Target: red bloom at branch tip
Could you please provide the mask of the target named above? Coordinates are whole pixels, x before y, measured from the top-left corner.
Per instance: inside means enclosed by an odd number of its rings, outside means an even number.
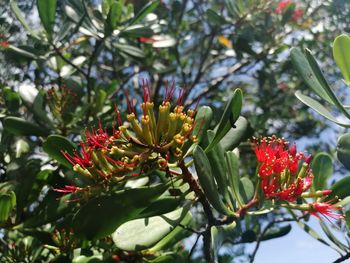
[[[275,12],[279,14],[283,12],[292,2],[291,0],[287,0],[285,1],[281,1],[275,9]]]
[[[320,219],[320,215],[326,216],[336,220],[339,219],[343,218],[343,217],[342,213],[338,213],[342,211],[342,207],[335,204],[331,204],[332,200],[329,201],[320,203],[319,202],[312,204],[312,207],[314,211],[310,211],[310,214],[315,216]]]

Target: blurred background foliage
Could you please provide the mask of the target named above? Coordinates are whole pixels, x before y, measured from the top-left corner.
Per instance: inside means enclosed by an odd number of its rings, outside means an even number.
[[[83,257],[110,260],[117,254],[129,262],[137,262],[138,255],[121,254],[113,247],[111,239],[105,239],[92,242],[71,239],[67,245],[59,236],[70,235],[69,231],[59,233],[57,229],[66,228],[67,220],[78,204],[69,204],[60,199],[60,194],[52,192],[52,188],[62,187],[76,180],[74,174],[48,157],[42,147],[46,137],[51,134],[63,135],[74,142],[78,142],[86,127],[96,126],[99,118],[106,127],[112,127],[114,106],[125,109],[127,105],[123,95],[126,90],[138,101],[142,100],[141,79],[147,79],[150,84],[152,96],[155,102],[162,102],[165,84],[175,82],[176,86],[184,88],[185,106],[210,105],[214,110],[214,120],[219,118],[223,111],[222,107],[234,89],[241,88],[244,94],[243,116],[249,121],[249,131],[246,137],[275,134],[293,141],[306,138],[314,143],[309,144],[311,152],[322,149],[332,152],[335,142],[318,139],[324,131],[335,129],[314,114],[294,97],[295,88],[303,90],[306,86],[293,68],[289,56],[289,48],[297,46],[313,50],[322,68],[326,68],[327,77],[337,87],[343,86],[331,56],[331,43],[336,36],[350,31],[350,2],[339,0],[318,1],[314,0],[295,0],[287,9],[277,11],[278,1],[269,0],[203,1],[199,0],[165,1],[102,0],[98,1],[61,0],[52,8],[53,1],[40,1],[13,0],[0,2],[0,117],[2,121],[0,155],[0,189],[4,194],[8,208],[3,208],[0,215],[7,220],[1,220],[1,258],[9,258],[8,262],[31,262]],[[230,258],[222,256],[222,262],[227,262],[236,256],[244,256],[244,246],[231,246],[255,241],[261,230],[260,225],[248,216],[240,227],[243,236],[230,236],[229,243]],[[244,173],[253,174],[249,143],[242,143],[240,147]],[[64,252],[77,247],[82,248],[74,255],[67,253],[58,254],[54,247],[58,247]],[[290,229],[278,228],[271,238],[287,234]],[[186,256],[189,252],[189,248],[180,245],[175,248]],[[11,209],[12,192],[16,195],[16,209]],[[339,95],[345,98],[347,94],[339,91]],[[268,222],[273,219],[267,216],[263,221]],[[30,228],[21,228],[26,223]],[[200,261],[200,252],[196,260]]]

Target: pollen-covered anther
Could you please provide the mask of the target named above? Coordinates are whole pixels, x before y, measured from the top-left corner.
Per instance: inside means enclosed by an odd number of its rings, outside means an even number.
[[[181,149],[177,147],[176,148],[174,152],[175,157],[179,158],[180,157],[184,154],[183,153]]]
[[[163,158],[159,158],[157,162],[160,169],[166,169],[168,165],[168,164],[167,160]]]

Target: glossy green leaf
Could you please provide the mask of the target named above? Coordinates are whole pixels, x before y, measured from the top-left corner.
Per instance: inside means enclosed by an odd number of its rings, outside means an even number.
[[[116,246],[122,250],[133,251],[137,251],[145,249],[150,247],[154,245],[158,242],[173,230],[187,214],[188,208],[180,208],[174,211],[158,216],[146,218],[142,218],[126,222],[117,228],[115,232],[111,235]]]
[[[132,20],[131,19],[130,25],[132,25],[140,23],[142,19],[146,17],[148,14],[152,12],[156,9],[160,2],[160,0],[155,0],[153,1],[149,1],[135,16]]]
[[[43,149],[51,158],[64,165],[68,167],[72,167],[72,164],[63,156],[62,151],[66,152],[72,155],[77,148],[77,146],[76,145],[66,138],[60,135],[51,135],[44,141],[43,145]]]
[[[313,180],[312,189],[313,191],[322,190],[327,188],[327,181],[329,178],[333,173],[333,162],[332,158],[329,154],[320,152],[313,159],[311,166],[313,173],[314,177]]]
[[[240,183],[239,166],[239,162],[238,158],[234,152],[230,151],[225,153],[225,157],[228,170],[228,178],[230,187],[232,192],[233,192],[234,196],[238,203],[241,208],[243,205],[243,201],[241,196],[239,187]]]
[[[139,25],[133,25],[123,30],[120,34],[123,37],[133,38],[142,37],[151,37],[153,34],[153,30],[150,28],[143,25],[137,24]]]
[[[15,0],[10,0],[10,5],[11,9],[24,28],[30,33],[30,35],[37,39],[40,39],[36,32],[29,26],[22,14],[21,10],[19,9]]]
[[[337,153],[337,157],[340,162],[349,170],[350,170],[350,132],[339,137],[337,144],[337,149],[336,147]]]
[[[16,158],[20,158],[23,155],[27,153],[30,149],[29,145],[27,141],[22,139],[20,139],[16,141],[16,149],[15,147]]]
[[[167,252],[156,258],[155,259],[147,260],[147,263],[190,263],[191,261],[185,256],[177,253],[171,252]]]
[[[227,151],[232,150],[237,147],[238,147],[241,142],[249,136],[247,133],[248,126],[248,122],[244,117],[240,116],[237,120],[235,124],[236,127],[230,129],[225,136],[221,139],[220,143],[224,149],[225,150]]]
[[[313,56],[310,50],[306,49],[305,52],[306,57],[311,67],[319,82],[321,83],[322,87],[329,97],[334,105],[348,118],[350,118],[350,114],[348,112],[344,107],[335,94],[325,78],[317,62]]]
[[[217,186],[215,182],[210,163],[205,153],[201,147],[197,145],[194,150],[193,153],[194,162],[200,184],[208,200],[215,209],[222,214],[228,215],[232,215],[234,213],[228,209],[223,203],[219,194]]]
[[[267,231],[262,237],[261,240],[263,241],[272,239],[281,237],[286,235],[291,231],[292,227],[289,223],[288,225],[276,228],[272,228]]]
[[[319,96],[323,99],[332,104],[334,104],[317,77],[310,64],[303,52],[298,48],[292,48],[290,52],[292,61],[296,69],[308,86]]]
[[[350,123],[346,123],[340,122],[320,103],[312,98],[303,94],[299,91],[298,90],[295,94],[296,97],[302,102],[329,120],[341,126],[346,127],[350,127]]]
[[[138,218],[142,211],[150,205],[148,204],[159,196],[168,188],[168,184],[160,184],[150,187],[146,187],[123,190],[118,192],[109,194],[91,199],[84,205],[81,208],[75,215],[73,219],[73,228],[76,234],[82,238],[90,239],[96,239],[104,237],[112,233],[122,224],[128,221]]]
[[[138,58],[141,58],[145,57],[145,56],[144,52],[140,49],[136,47],[129,45],[120,44],[116,43],[115,46],[118,49],[122,52],[130,56]]]
[[[241,179],[240,177],[239,190],[240,196],[241,196],[244,203],[247,203],[253,198],[254,194],[254,185],[250,179],[246,177],[242,177]]]
[[[47,130],[35,124],[20,118],[16,117],[8,117],[3,120],[3,125],[5,130],[6,130],[10,133],[17,135],[29,136],[33,135],[34,136],[46,136],[50,133]]]
[[[349,84],[350,86],[350,37],[344,34],[342,34],[336,38],[333,44],[333,55],[336,62],[341,71],[344,78],[348,86]]]
[[[37,0],[37,6],[40,18],[43,25],[49,37],[50,38],[51,38],[55,21],[56,7],[56,1],[58,0]]]
[[[221,143],[218,143],[207,154],[213,174],[217,183],[219,192],[222,194],[226,202],[227,203],[231,205],[231,208],[233,208],[231,203],[228,189],[227,168],[225,158],[225,153],[222,147],[221,148]],[[215,134],[213,131],[209,130],[208,129],[207,134],[209,142],[214,138]]]
[[[236,89],[233,94],[232,96],[226,105],[226,106],[221,119],[216,129],[216,133],[213,140],[211,142],[206,148],[205,151],[207,152],[209,151],[225,136],[232,126],[232,124],[236,122],[241,112],[243,100],[243,95],[241,90],[240,89]]]
[[[161,240],[151,248],[148,251],[152,252],[150,253],[156,252],[162,250],[170,249],[174,247],[176,243],[192,234],[193,233],[187,230],[182,226],[188,226],[192,220],[192,216],[191,213],[187,213],[180,223],[181,226],[176,226],[174,230],[173,230]]]
[[[11,212],[15,206],[16,204],[16,196],[14,192],[12,191],[10,191],[6,193],[0,193],[0,222],[2,222],[6,221],[9,217]]]
[[[147,217],[164,214],[174,210],[178,207],[183,199],[181,196],[163,196],[165,197],[161,197],[158,199],[149,204],[149,206],[141,212],[139,216],[144,218]]]
[[[340,198],[338,199],[343,199],[349,196],[350,196],[350,186],[349,188],[350,182],[350,176],[346,176],[335,183],[331,186],[330,190],[332,190],[331,194],[329,194],[325,200],[325,201],[330,200],[336,197]]]

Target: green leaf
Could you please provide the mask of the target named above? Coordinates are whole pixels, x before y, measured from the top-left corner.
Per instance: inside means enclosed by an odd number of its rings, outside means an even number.
[[[34,136],[46,136],[50,133],[47,130],[33,123],[27,121],[23,119],[16,117],[8,117],[3,120],[3,125],[5,130],[6,130],[10,133],[17,135],[29,136],[33,135]]]
[[[72,164],[63,156],[62,151],[67,152],[72,155],[77,148],[77,146],[76,145],[66,138],[60,135],[50,135],[43,144],[43,150],[53,159],[59,162],[59,163],[71,168]]]
[[[167,252],[158,257],[154,259],[147,260],[147,263],[190,263],[190,260],[185,256],[184,255],[172,252]]]
[[[205,153],[201,147],[197,145],[194,150],[193,153],[194,162],[200,184],[208,200],[215,209],[222,214],[229,215],[233,215],[233,212],[226,207],[222,201],[218,191],[217,186],[214,179],[211,168],[210,163]]]
[[[333,55],[336,62],[341,71],[344,78],[348,86],[349,84],[350,86],[350,37],[344,34],[342,34],[336,38],[333,44]]]
[[[112,233],[122,224],[128,221],[138,218],[142,212],[149,204],[152,201],[162,194],[168,187],[168,184],[161,184],[150,187],[146,187],[129,189],[97,197],[90,200],[84,205],[81,208],[75,215],[73,219],[73,228],[79,237],[89,239],[96,239],[104,237]]]
[[[203,133],[204,133],[209,129],[213,116],[213,112],[211,108],[207,106],[203,106],[198,109],[198,110],[195,117],[195,122],[196,124],[192,132],[193,135],[197,136],[198,140],[197,142],[198,144],[202,141],[203,137]]]
[[[344,251],[346,251],[348,250],[347,246],[344,245],[332,232],[323,221],[324,220],[320,220],[319,222],[321,226],[322,229],[329,239],[331,241],[339,248]]]
[[[20,158],[23,155],[27,153],[30,149],[30,147],[27,141],[22,139],[18,139],[20,140],[17,140],[16,144],[16,148],[15,152],[16,154],[16,158]]]
[[[253,197],[254,193],[254,185],[250,179],[246,177],[242,177],[241,179],[240,177],[239,190],[240,196],[241,196],[244,203],[248,203]]]
[[[39,40],[41,39],[39,37],[28,24],[24,18],[21,11],[18,7],[16,1],[12,0],[10,0],[10,6],[16,17],[27,31],[35,38]]]
[[[184,207],[160,216],[151,217],[147,218],[142,218],[130,221],[127,222],[118,227],[112,235],[113,240],[116,246],[122,250],[133,251],[137,251],[149,248],[154,245],[158,242],[173,230],[181,221],[186,215],[189,207]]]
[[[295,94],[296,97],[302,102],[329,120],[341,126],[346,127],[350,127],[350,124],[346,123],[339,122],[322,104],[310,97],[303,94],[299,91],[298,90]]]
[[[156,9],[160,2],[159,0],[154,0],[156,1],[149,1],[135,16],[131,21],[130,24],[131,25],[137,24],[141,22],[141,20]]]
[[[325,90],[323,86],[313,70],[309,62],[306,57],[303,53],[299,48],[292,48],[290,52],[292,61],[294,66],[303,79],[310,88],[319,96],[323,99],[332,104],[334,104],[333,102]]]
[[[225,153],[222,147],[221,148],[221,143],[218,143],[207,154],[213,174],[217,183],[219,192],[222,194],[226,202],[231,205],[231,208],[233,208],[231,202],[230,193],[229,195],[228,186],[228,181],[226,171],[227,173],[227,168],[225,160]],[[213,131],[209,130],[208,129],[207,134],[209,142],[214,138],[215,134]]]
[[[2,222],[6,221],[9,217],[11,212],[15,206],[16,204],[16,196],[14,192],[13,191],[9,191],[9,192],[0,194],[0,222]]]
[[[51,39],[53,30],[53,27],[55,22],[56,6],[56,0],[37,0],[37,6],[40,18],[43,25],[48,35],[49,39]]]
[[[314,176],[312,186],[312,190],[314,191],[326,189],[327,185],[327,181],[329,178],[333,173],[333,167],[332,158],[329,154],[320,152],[316,155],[313,160],[311,164],[311,166]]]
[[[231,224],[223,226],[212,226],[210,230],[211,232],[211,247],[214,255],[214,259],[216,263],[217,262],[219,257],[218,253],[221,247],[224,243],[226,241],[232,236],[232,232],[235,230],[236,226],[236,222],[231,223]]]
[[[288,224],[288,225],[276,228],[272,228],[267,231],[262,237],[261,240],[263,241],[272,239],[281,237],[286,235],[290,232],[292,228],[290,224]]]
[[[138,25],[133,25],[123,30],[120,34],[121,37],[133,38],[142,37],[149,37],[153,35],[153,30],[150,28],[143,25],[137,24]]]
[[[297,221],[298,225],[306,232],[312,237],[319,241],[320,242],[330,247],[332,247],[332,246],[318,235],[317,232],[308,225],[300,221]]]
[[[349,232],[350,230],[350,210],[349,210],[345,212],[345,217],[344,218],[346,222],[346,225]]]
[[[330,190],[332,190],[331,194],[329,194],[325,200],[326,201],[330,200],[336,197],[340,198],[338,199],[343,199],[349,196],[350,196],[350,186],[349,188],[350,182],[350,176],[346,176],[335,183],[331,186]]]
[[[237,120],[239,117],[242,107],[243,99],[243,95],[241,90],[240,89],[236,89],[233,94],[232,96],[226,105],[226,106],[221,119],[216,130],[216,133],[213,140],[211,142],[206,148],[205,151],[207,152],[209,151],[225,136],[232,126]]]
[[[211,24],[220,26],[221,25],[225,24],[226,22],[225,18],[220,15],[215,11],[212,9],[208,9],[205,13],[208,19]]]
[[[150,253],[173,248],[176,243],[193,233],[187,230],[182,226],[188,226],[192,220],[192,216],[190,212],[185,216],[180,223],[181,226],[176,226],[174,230],[173,230],[161,240],[151,248],[149,249]]]
[[[122,7],[123,9],[121,2],[117,1],[115,2],[113,2],[113,3],[110,7],[107,17],[105,27],[105,32],[107,36],[110,35],[117,26],[120,21],[122,13]]]
[[[152,216],[159,215],[173,211],[178,207],[183,199],[181,196],[164,196],[154,201],[145,209],[141,212],[139,216],[144,218]]]
[[[144,52],[140,49],[136,47],[130,45],[126,45],[117,43],[116,42],[115,47],[118,49],[122,52],[130,56],[137,58],[141,58],[145,57],[145,56]]]
[[[236,127],[230,129],[225,136],[221,139],[220,143],[224,149],[225,150],[227,151],[232,150],[237,147],[238,147],[241,142],[249,136],[247,133],[248,126],[248,122],[244,117],[240,116],[237,120],[235,124]]]
[[[230,187],[234,195],[234,196],[238,203],[241,208],[243,205],[243,201],[240,194],[240,190],[239,187],[240,183],[239,166],[239,162],[238,158],[234,152],[230,151],[225,153],[226,162],[228,169],[228,178]]]
[[[336,147],[337,153],[337,157],[340,162],[349,170],[350,170],[350,132],[339,137],[337,144],[337,149]]]

